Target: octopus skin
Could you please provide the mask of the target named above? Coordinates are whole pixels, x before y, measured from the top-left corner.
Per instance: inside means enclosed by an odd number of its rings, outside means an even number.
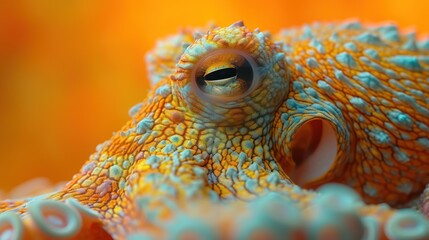
[[[99,145],[77,174],[61,188],[38,196],[0,201],[0,239],[307,239],[429,239],[429,190],[424,188],[429,182],[429,40],[417,41],[414,33],[401,33],[395,25],[363,25],[357,22],[312,25],[284,30],[275,35],[247,28],[241,21],[224,28],[186,29],[160,42],[146,57],[153,88],[145,100],[129,110],[130,120],[107,141]]]

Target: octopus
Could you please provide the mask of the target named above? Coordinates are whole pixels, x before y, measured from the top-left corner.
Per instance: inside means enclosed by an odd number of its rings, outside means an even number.
[[[149,79],[154,86],[145,100],[129,110],[130,120],[107,141],[99,145],[77,174],[62,187],[37,196],[0,201],[0,239],[393,239],[429,239],[429,162],[429,40],[416,40],[416,33],[401,33],[394,24],[364,25],[357,21],[338,23],[320,23],[282,30],[276,35],[248,28],[240,21],[226,27],[209,26],[205,29],[186,29],[161,41],[147,56]]]

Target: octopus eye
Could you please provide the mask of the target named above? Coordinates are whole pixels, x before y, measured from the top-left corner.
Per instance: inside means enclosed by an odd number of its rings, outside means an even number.
[[[209,53],[198,62],[194,70],[194,81],[192,81],[193,85],[196,89],[197,94],[201,97],[219,100],[235,100],[244,96],[251,92],[258,82],[258,75],[256,65],[252,58],[246,54],[240,51],[232,49],[222,49]]]
[[[224,68],[212,71],[205,74],[204,79],[207,84],[216,85],[223,85],[228,83],[229,82],[236,81],[237,77],[237,70],[233,67],[228,67]]]

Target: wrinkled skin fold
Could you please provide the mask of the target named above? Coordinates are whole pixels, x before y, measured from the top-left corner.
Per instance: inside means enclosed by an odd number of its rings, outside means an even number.
[[[416,41],[415,35],[402,33],[393,25],[363,26],[358,22],[335,24],[318,24],[285,30],[276,35],[249,29],[240,21],[228,27],[185,30],[160,42],[146,57],[153,87],[147,98],[129,110],[131,118],[111,139],[99,145],[78,173],[62,188],[40,196],[0,202],[0,238],[82,239],[185,239],[192,237],[207,239],[425,239],[429,238],[429,194],[425,187],[429,179],[429,41]],[[413,208],[398,209],[405,205]]]

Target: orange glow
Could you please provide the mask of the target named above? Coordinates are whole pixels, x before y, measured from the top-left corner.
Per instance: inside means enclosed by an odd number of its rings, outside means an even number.
[[[377,22],[391,20],[405,28],[412,27],[422,33],[429,33],[429,23],[427,16],[429,1],[407,0],[355,0],[349,1],[339,0],[251,1],[247,0],[233,1],[228,0],[206,1],[201,0],[171,1],[127,1],[102,0],[85,1],[72,1],[10,1],[1,3],[0,14],[0,189],[10,189],[17,184],[34,177],[47,176],[55,182],[70,179],[94,150],[96,145],[108,139],[113,131],[119,129],[128,118],[127,112],[130,107],[144,98],[148,88],[144,59],[145,53],[155,45],[157,39],[173,34],[181,27],[192,26],[204,26],[212,20],[221,27],[242,19],[247,26],[275,32],[282,28],[318,21],[328,21],[357,18],[365,22]]]

